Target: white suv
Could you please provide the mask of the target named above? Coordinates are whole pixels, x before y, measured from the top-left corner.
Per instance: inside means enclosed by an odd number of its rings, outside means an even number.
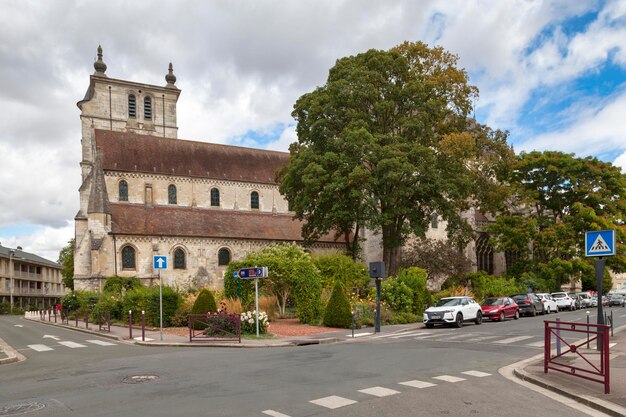
[[[462,327],[464,321],[468,321],[472,320],[479,326],[482,322],[482,313],[481,306],[470,297],[466,296],[460,296],[456,297],[449,297],[440,299],[435,305],[428,308],[423,315],[423,322],[427,328],[432,328],[436,324],[452,324],[456,327]]]
[[[576,309],[575,301],[568,293],[564,292],[555,292],[551,294],[553,298],[556,302],[559,310],[570,309],[568,310],[572,311]]]

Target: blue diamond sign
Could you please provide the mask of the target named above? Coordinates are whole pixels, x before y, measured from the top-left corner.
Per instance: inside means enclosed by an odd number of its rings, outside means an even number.
[[[614,230],[604,230],[602,231],[589,231],[585,233],[585,256],[589,257],[596,256],[608,256],[615,255],[616,247],[616,236]]]

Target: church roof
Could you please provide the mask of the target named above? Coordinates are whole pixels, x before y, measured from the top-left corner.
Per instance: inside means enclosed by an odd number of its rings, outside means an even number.
[[[151,236],[166,236],[233,239],[273,240],[278,241],[302,241],[301,231],[303,223],[293,219],[292,215],[242,211],[230,211],[215,209],[202,209],[186,207],[158,206],[150,208],[145,205],[110,203],[113,224],[112,232],[116,234]],[[335,243],[344,243],[343,236],[334,241],[333,234],[319,238],[316,242]]]
[[[287,164],[289,160],[289,153],[224,145],[167,138],[123,132],[104,130],[95,130],[96,146],[102,153],[102,166],[105,171],[132,172],[205,178],[221,180],[274,184],[276,169]]]

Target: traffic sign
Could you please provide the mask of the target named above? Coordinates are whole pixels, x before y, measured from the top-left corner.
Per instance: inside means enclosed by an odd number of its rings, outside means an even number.
[[[241,279],[268,278],[268,267],[254,267],[252,268],[247,268],[239,269],[238,274]]]
[[[156,269],[167,269],[167,257],[165,256],[156,255],[154,256],[153,257],[153,268]]]
[[[616,247],[616,236],[614,230],[604,230],[602,231],[589,231],[585,233],[585,256],[591,257],[594,256],[608,256],[615,255]]]

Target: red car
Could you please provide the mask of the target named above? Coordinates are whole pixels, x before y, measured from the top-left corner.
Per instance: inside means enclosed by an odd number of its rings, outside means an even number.
[[[488,297],[482,301],[481,306],[484,319],[503,321],[507,318],[513,318],[516,320],[520,318],[519,307],[515,301],[508,297]]]

